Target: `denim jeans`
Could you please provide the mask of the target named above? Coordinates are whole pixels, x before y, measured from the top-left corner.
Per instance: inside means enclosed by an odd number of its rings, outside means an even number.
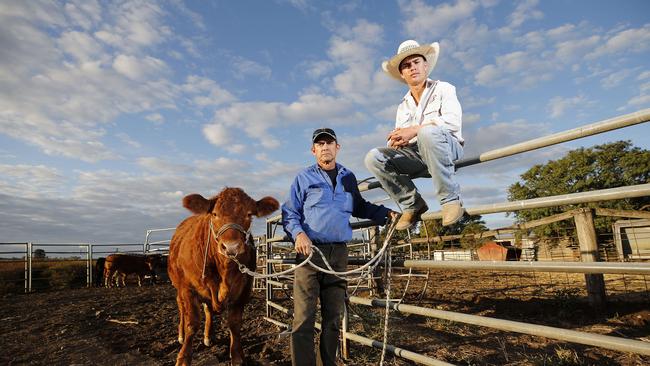
[[[316,366],[316,360],[314,337],[315,325],[318,301],[320,300],[321,316],[322,320],[319,350],[322,366],[335,366],[337,349],[339,345],[339,338],[341,319],[344,308],[347,283],[341,278],[318,271],[309,265],[306,265],[296,269],[295,273],[293,293],[294,297],[294,310],[290,345],[292,362],[292,366]],[[348,252],[346,244],[330,244],[316,246],[322,251],[326,259],[335,271],[343,271],[347,269]],[[314,253],[311,260],[320,267],[326,268],[319,253]],[[301,263],[306,257],[298,254],[296,260]]]
[[[441,205],[453,201],[460,199],[460,185],[454,181],[455,170],[454,161],[463,157],[463,146],[444,128],[433,125],[425,125],[418,131],[417,142],[399,149],[387,147],[375,148],[368,152],[365,158],[365,164],[369,171],[375,176],[389,196],[404,209],[415,209],[422,199],[413,182],[413,178],[423,176],[428,172],[431,176],[434,187],[434,191]]]

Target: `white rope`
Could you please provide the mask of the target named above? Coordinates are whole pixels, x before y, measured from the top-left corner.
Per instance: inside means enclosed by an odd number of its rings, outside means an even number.
[[[383,366],[387,347],[388,339],[388,331],[389,313],[390,309],[389,302],[391,299],[391,285],[392,263],[391,251],[390,248],[386,251],[386,282],[387,280],[386,289],[386,296],[384,325],[383,342],[380,362],[380,366]]]
[[[306,259],[297,266],[281,272],[270,274],[262,274],[252,271],[238,261],[235,256],[228,256],[228,258],[232,260],[237,264],[240,271],[255,278],[269,278],[276,277],[290,273],[303,266],[308,263],[315,269],[324,273],[333,275],[346,280],[345,276],[357,273],[361,273],[360,277],[366,277],[380,262],[380,258],[384,255],[394,231],[397,221],[397,217],[391,223],[388,230],[382,247],[375,256],[362,266],[352,270],[340,272],[334,271],[321,250],[312,244],[312,251]],[[314,252],[317,252],[321,257],[327,269],[314,264],[311,260]]]

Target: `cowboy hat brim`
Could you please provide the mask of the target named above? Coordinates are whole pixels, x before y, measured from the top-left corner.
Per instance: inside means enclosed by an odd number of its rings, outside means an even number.
[[[405,83],[407,82],[402,77],[399,68],[400,63],[406,58],[413,55],[420,55],[424,56],[429,66],[427,72],[427,77],[436,65],[439,53],[439,42],[435,42],[428,45],[424,45],[409,49],[394,56],[390,59],[382,63],[382,69],[393,78]]]

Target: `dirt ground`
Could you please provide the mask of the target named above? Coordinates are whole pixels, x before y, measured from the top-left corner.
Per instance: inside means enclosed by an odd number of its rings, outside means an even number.
[[[0,365],[173,365],[180,346],[176,341],[177,313],[174,287],[165,283],[151,286],[119,288],[90,288],[18,295],[8,295],[0,299]],[[468,273],[432,272],[428,279],[427,291],[422,293],[424,279],[414,280],[405,296],[405,302],[429,307],[629,338],[650,342],[650,304],[647,290],[639,292],[613,293],[605,311],[597,313],[586,304],[579,291],[567,286],[569,277],[549,281],[558,288],[544,286],[545,277],[522,276],[518,274],[506,276],[483,273]],[[642,356],[451,322],[391,312],[389,318],[390,334],[388,343],[454,364],[465,365],[650,365],[650,357]],[[290,365],[287,337],[280,337],[281,329],[264,320],[265,305],[263,291],[258,291],[246,309],[243,330],[243,345],[248,365]],[[200,334],[194,338],[194,365],[228,365],[228,336],[224,325],[217,321],[216,341],[212,347],[202,346]],[[356,333],[382,340],[384,312],[352,305],[351,329]],[[380,351],[351,342],[350,358],[346,365],[378,365]],[[393,282],[393,295],[400,297],[405,284],[404,279]],[[387,356],[386,365],[412,365],[409,361]],[[280,291],[278,302],[290,308],[290,299]]]

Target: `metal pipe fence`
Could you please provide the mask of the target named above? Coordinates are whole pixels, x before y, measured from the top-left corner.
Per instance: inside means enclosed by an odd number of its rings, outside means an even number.
[[[120,253],[133,254],[143,254],[143,243],[101,243],[97,244],[87,243],[0,243],[0,293],[31,292],[44,290],[77,287],[89,287],[93,285],[95,276],[102,276],[95,272],[94,264],[97,259],[112,254]]]
[[[389,302],[388,307],[393,310],[408,314],[412,314],[492,328],[506,331],[515,332],[575,343],[605,348],[619,351],[650,355],[650,343],[646,342],[618,337],[608,336],[534,324],[460,313]],[[383,308],[387,306],[386,301],[381,299],[370,299],[358,297],[349,297],[350,302],[371,307]],[[349,333],[343,336],[348,337]]]

